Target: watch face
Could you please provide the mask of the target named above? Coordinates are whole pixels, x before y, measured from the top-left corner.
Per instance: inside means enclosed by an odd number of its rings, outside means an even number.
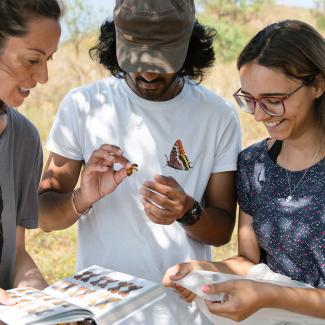
[[[198,202],[194,200],[194,204],[192,209],[181,218],[176,220],[179,222],[184,226],[190,226],[194,224],[200,219],[201,213],[201,208]]]

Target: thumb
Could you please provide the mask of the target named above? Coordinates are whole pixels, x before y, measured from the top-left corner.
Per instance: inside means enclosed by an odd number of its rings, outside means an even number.
[[[202,286],[201,289],[204,293],[212,294],[223,293],[228,293],[232,291],[233,287],[233,281],[225,281],[227,282],[216,283]]]
[[[164,274],[162,282],[165,287],[171,287],[175,288],[176,286],[175,282],[173,281],[176,281],[184,277],[188,272],[185,267],[184,264],[177,264],[166,271],[165,276]]]
[[[125,168],[127,167],[124,167],[120,169],[115,171],[114,172],[113,176],[116,184],[117,186],[128,176],[127,172],[128,174],[128,168],[130,168],[131,167]]]
[[[170,274],[170,279],[174,281],[180,280],[181,279],[187,275],[192,270],[186,265],[188,264],[179,264],[177,269],[176,269],[174,273]]]
[[[16,304],[15,300],[11,298],[10,297],[7,292],[2,289],[0,289],[0,304],[6,305],[8,306]]]

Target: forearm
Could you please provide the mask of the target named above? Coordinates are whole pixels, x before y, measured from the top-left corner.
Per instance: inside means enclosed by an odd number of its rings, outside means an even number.
[[[238,275],[247,275],[250,269],[256,264],[252,262],[252,261],[245,257],[237,256],[230,258],[221,262],[214,262],[217,268],[218,268],[218,272],[220,272]]]
[[[47,284],[38,268],[28,253],[24,250],[18,250],[16,254],[16,259],[14,277],[14,287],[27,287],[25,286],[36,288],[41,290],[45,288]]]
[[[44,231],[49,231],[65,229],[72,225],[79,219],[79,215],[77,215],[73,209],[71,199],[72,192],[66,193],[58,193],[53,191],[50,191],[39,194],[40,212],[40,217],[39,224],[40,228]],[[85,209],[80,211],[87,210]]]
[[[230,241],[235,222],[235,214],[231,215],[230,213],[225,210],[216,208],[206,208],[202,209],[202,213],[200,218],[194,225],[190,226],[185,226],[184,228],[188,235],[194,239],[205,244],[216,246],[220,246],[225,244]]]
[[[325,289],[294,288],[282,287],[274,285],[269,285],[270,290],[269,297],[265,307],[279,308],[298,313],[325,319]]]

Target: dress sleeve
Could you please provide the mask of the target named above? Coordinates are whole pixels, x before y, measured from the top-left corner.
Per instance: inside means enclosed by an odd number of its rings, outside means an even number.
[[[245,158],[245,150],[239,156],[238,160],[237,169],[236,180],[236,184],[238,203],[241,210],[250,215],[253,213],[252,208],[252,197],[251,174],[249,162]]]
[[[46,147],[49,151],[73,160],[84,160],[80,142],[80,123],[81,125],[80,117],[78,113],[78,108],[82,95],[75,91],[71,91],[64,99],[61,104],[47,140]]]

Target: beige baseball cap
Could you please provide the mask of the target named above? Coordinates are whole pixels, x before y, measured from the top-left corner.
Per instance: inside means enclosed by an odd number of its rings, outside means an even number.
[[[182,68],[187,54],[189,42],[193,30],[195,15],[195,9],[194,0],[117,0],[113,15],[116,32],[116,54],[119,65],[125,72],[146,72],[173,73],[177,72]]]

